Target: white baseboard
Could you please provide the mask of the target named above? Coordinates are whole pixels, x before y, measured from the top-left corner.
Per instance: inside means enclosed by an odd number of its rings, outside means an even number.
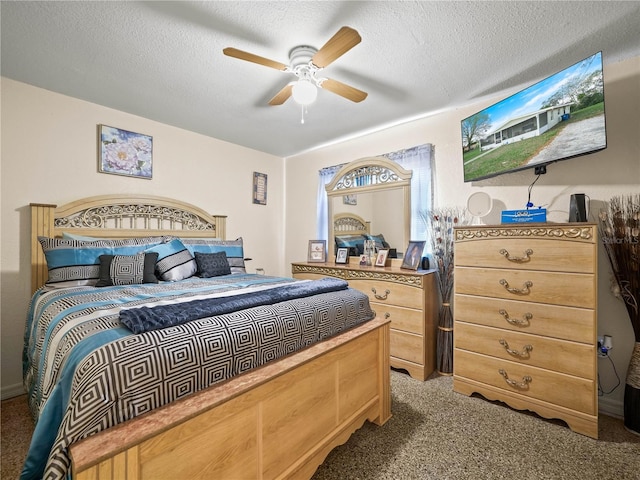
[[[18,383],[13,385],[2,387],[0,391],[0,400],[4,400],[25,394],[24,386],[20,383]]]
[[[600,413],[613,417],[622,419],[624,416],[624,405],[622,401],[618,400],[614,400],[609,398],[599,397],[598,402],[598,409]]]

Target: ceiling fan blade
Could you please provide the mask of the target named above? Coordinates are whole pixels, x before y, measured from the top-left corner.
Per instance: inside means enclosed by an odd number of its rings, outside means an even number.
[[[324,68],[341,56],[360,42],[361,38],[357,31],[349,27],[344,26],[340,29],[322,48],[315,53],[311,60],[314,65],[320,68]]]
[[[231,47],[223,48],[223,53],[228,56],[236,58],[258,64],[279,70],[285,71],[288,67],[288,66],[282,63],[275,61]]]
[[[269,105],[275,106],[277,105],[281,105],[292,95],[292,91],[293,83],[288,84],[282,89],[269,101]]]
[[[321,84],[321,88],[328,90],[334,93],[354,102],[361,102],[367,97],[367,93],[338,81],[331,79],[324,79]]]

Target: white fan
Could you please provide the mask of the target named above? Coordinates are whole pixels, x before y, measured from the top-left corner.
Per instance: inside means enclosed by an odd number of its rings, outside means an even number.
[[[491,212],[493,204],[492,198],[485,192],[480,191],[472,194],[468,197],[467,204],[467,209],[472,216],[472,224],[476,225],[481,223],[481,219],[488,215]]]

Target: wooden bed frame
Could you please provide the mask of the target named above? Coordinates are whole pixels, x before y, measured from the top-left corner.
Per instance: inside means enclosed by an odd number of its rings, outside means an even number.
[[[368,420],[382,426],[391,416],[389,321],[378,318],[341,334],[82,440],[70,447],[73,478],[79,480],[150,479],[232,479],[310,478],[332,449],[343,443]],[[60,236],[64,231],[105,238],[121,238],[167,234],[225,239],[225,216],[213,216],[190,204],[156,196],[107,195],[80,200],[58,208],[54,205],[31,204],[32,224],[32,286],[35,290],[47,280],[46,263],[37,236]]]

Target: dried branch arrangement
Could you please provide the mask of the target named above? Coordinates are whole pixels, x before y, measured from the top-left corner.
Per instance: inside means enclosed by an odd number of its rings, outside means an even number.
[[[631,320],[636,342],[640,342],[640,313],[639,309],[640,293],[640,194],[631,194],[611,197],[607,210],[602,210],[599,215],[599,230],[605,250],[610,262],[615,280],[612,290],[615,295],[623,300]]]
[[[428,227],[431,244],[431,252],[437,272],[437,282],[441,297],[442,303],[439,316],[437,346],[437,368],[440,374],[451,374],[453,370],[453,317],[451,305],[451,296],[453,288],[454,262],[454,227],[463,225],[468,223],[467,210],[459,207],[444,208],[434,209],[424,213],[423,217]]]

